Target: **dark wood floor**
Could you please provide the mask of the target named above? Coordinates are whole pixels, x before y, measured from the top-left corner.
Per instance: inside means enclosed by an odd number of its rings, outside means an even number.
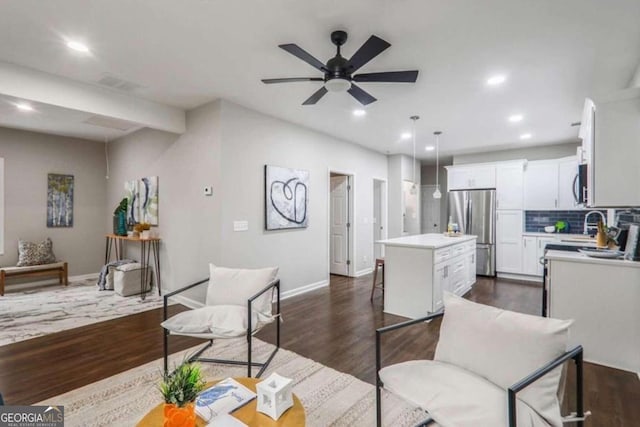
[[[8,404],[30,404],[105,378],[162,357],[161,309],[138,314],[82,327],[18,343],[0,347],[0,389]],[[351,374],[370,383],[374,383],[374,346],[375,328],[396,323],[405,319],[383,313],[379,295],[371,304],[369,298],[371,275],[356,279],[332,276],[330,287],[285,300],[283,306],[282,346],[342,372]],[[607,426],[632,427],[640,425],[640,382],[637,375],[596,365],[585,364],[585,406],[594,414],[585,425],[593,427]],[[541,287],[503,280],[480,279],[467,297],[474,301],[535,315],[540,312]],[[383,352],[387,363],[414,358],[432,357],[437,343],[439,321],[410,327],[385,339]],[[173,338],[171,350],[176,351],[201,343],[197,340]],[[258,336],[266,341],[273,341],[272,331],[264,330]],[[183,310],[181,306],[171,307],[172,312]],[[573,389],[569,386],[566,391],[571,395]]]

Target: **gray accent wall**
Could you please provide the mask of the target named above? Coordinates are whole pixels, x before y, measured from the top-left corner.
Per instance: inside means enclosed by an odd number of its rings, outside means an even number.
[[[531,161],[536,160],[554,159],[576,155],[576,151],[579,144],[577,142],[573,143],[568,143],[531,147],[527,147],[515,149],[485,152],[468,154],[454,155],[453,160],[454,165],[491,162],[524,159]]]
[[[0,266],[11,266],[16,264],[18,257],[18,239],[40,242],[49,236],[52,240],[54,252],[58,259],[69,262],[69,275],[89,274],[98,272],[104,260],[104,223],[106,192],[105,182],[106,160],[103,143],[98,142],[0,127],[0,155],[5,161],[4,191],[5,195],[5,231],[4,254],[0,256]],[[74,174],[74,225],[70,228],[46,228],[47,187],[47,173]]]
[[[179,136],[159,131],[141,130],[109,144],[109,157],[112,167],[107,191],[108,211],[112,211],[123,196],[124,181],[150,175],[159,175],[159,232],[162,239],[161,254],[163,288],[174,289],[208,276],[208,264],[212,262],[222,266],[252,268],[279,265],[282,291],[292,291],[307,286],[320,285],[329,280],[329,231],[329,171],[354,174],[355,212],[355,252],[351,257],[356,273],[366,272],[372,267],[373,251],[373,178],[387,180],[387,161],[385,155],[245,108],[227,101],[219,100],[188,112],[186,133]],[[264,231],[264,164],[309,170],[309,226],[303,230]],[[233,232],[233,221],[248,221],[249,231]],[[213,196],[204,196],[204,186],[213,186]]]

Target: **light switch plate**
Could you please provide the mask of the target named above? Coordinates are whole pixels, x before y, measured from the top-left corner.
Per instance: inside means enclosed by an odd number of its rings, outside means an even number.
[[[233,223],[233,227],[234,231],[238,232],[239,231],[248,231],[249,227],[248,226],[248,221],[244,220],[240,221],[234,221]]]

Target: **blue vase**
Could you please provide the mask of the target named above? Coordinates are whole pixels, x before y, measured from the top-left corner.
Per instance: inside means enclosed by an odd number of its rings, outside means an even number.
[[[114,217],[114,234],[122,236],[126,236],[127,234],[126,213],[124,212],[118,212]]]

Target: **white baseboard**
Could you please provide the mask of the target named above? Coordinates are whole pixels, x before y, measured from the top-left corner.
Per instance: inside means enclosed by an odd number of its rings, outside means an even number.
[[[293,289],[287,291],[281,292],[281,300],[282,300],[306,293],[318,289],[325,287],[329,285],[329,280],[324,280],[307,285]]]
[[[508,279],[517,280],[521,281],[534,282],[541,285],[542,283],[542,277],[536,276],[525,275],[509,273],[497,273],[497,277],[500,278]]]
[[[76,281],[94,279],[98,280],[99,273],[91,273],[87,274],[74,276],[69,276],[68,280],[71,281]]]
[[[176,295],[169,298],[171,300],[186,306],[192,309],[195,309],[203,307],[204,305],[203,303],[192,299],[187,297],[183,295]]]
[[[281,301],[291,297],[300,295],[329,285],[329,280],[324,280],[307,285],[290,290],[281,292]],[[194,300],[183,295],[177,295],[169,298],[172,300],[193,309],[200,308],[205,305],[201,302]]]
[[[369,274],[373,272],[373,267],[371,267],[355,272],[354,278],[355,277],[360,277]]]

